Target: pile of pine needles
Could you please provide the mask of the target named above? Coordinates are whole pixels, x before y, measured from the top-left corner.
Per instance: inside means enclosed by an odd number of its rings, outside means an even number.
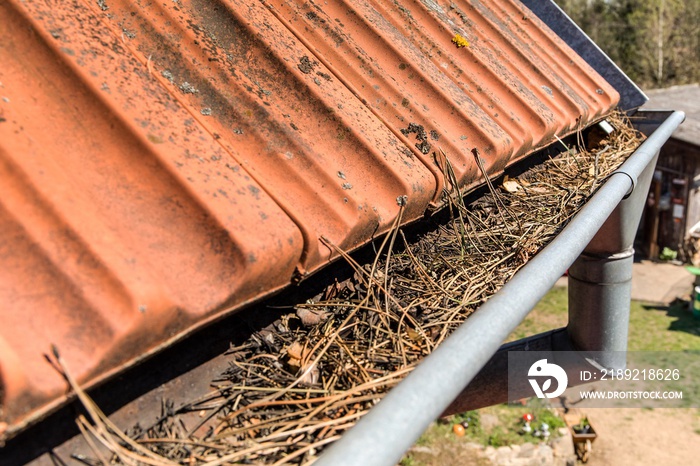
[[[512,179],[506,177],[496,187],[487,179],[488,193],[466,206],[446,154],[440,151],[434,155],[445,176],[444,200],[452,219],[409,244],[400,228],[405,197],[397,198],[399,214],[390,233],[384,239],[373,262],[361,265],[326,241],[351,264],[355,272],[353,278],[330,285],[323,293],[299,305],[268,327],[252,335],[243,345],[229,349],[230,367],[212,382],[212,391],[204,398],[189,401],[180,407],[164,406],[164,416],[150,427],[120,433],[72,380],[71,384],[87,408],[88,416],[78,419],[81,430],[96,452],[95,464],[199,464],[211,466],[230,463],[303,464],[313,461],[325,445],[334,442],[473,312],[551,240],[614,170],[637,148],[643,138],[621,114],[608,118],[616,131],[585,150],[582,141],[558,155]],[[483,171],[483,162],[474,150],[476,164]]]

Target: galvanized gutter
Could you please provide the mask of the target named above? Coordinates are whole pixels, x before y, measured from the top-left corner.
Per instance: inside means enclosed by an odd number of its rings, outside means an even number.
[[[337,442],[328,449],[315,464],[319,466],[360,465],[395,465],[432,421],[439,417],[489,360],[509,334],[525,317],[590,243],[623,198],[632,194],[639,179],[649,164],[656,158],[661,147],[686,117],[682,112],[674,112],[661,125],[607,181],[555,239],[512,278],[503,288],[481,307],[438,348]]]

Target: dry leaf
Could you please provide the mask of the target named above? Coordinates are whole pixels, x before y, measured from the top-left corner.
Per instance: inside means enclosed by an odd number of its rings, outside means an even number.
[[[329,312],[321,310],[316,310],[300,307],[296,309],[296,313],[305,327],[309,327],[325,322],[329,318],[330,314]]]
[[[522,189],[522,186],[515,180],[507,180],[503,182],[503,187],[507,192],[512,193],[516,193]]]
[[[298,342],[295,342],[287,348],[287,354],[290,359],[296,359],[301,360],[305,353],[303,345]]]
[[[410,328],[407,329],[407,334],[410,339],[417,343],[422,342],[423,338],[420,333]]]
[[[310,387],[315,385],[319,382],[320,373],[318,369],[314,363],[306,365],[300,369],[300,373],[304,375],[300,379],[299,385],[303,387]]]

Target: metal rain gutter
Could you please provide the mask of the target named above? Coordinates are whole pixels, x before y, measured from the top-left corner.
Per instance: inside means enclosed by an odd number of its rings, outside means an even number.
[[[576,260],[568,269],[568,323],[566,327],[504,344],[442,415],[458,413],[532,396],[532,389],[524,378],[519,384],[509,377],[509,356],[512,351],[546,352],[568,374],[568,387],[589,383],[580,377],[581,370],[617,370],[626,368],[634,252],[633,244],[658,157],[654,156],[637,178],[632,192],[621,201]]]
[[[424,359],[408,377],[393,389],[351,429],[325,452],[315,464],[319,466],[366,465],[395,465],[431,423],[438,418],[498,350],[500,345],[586,248],[622,200],[631,195],[637,185],[637,180],[656,157],[661,147],[686,117],[683,112],[673,112],[605,183],[555,239],[525,266],[497,293],[477,311],[430,355]]]

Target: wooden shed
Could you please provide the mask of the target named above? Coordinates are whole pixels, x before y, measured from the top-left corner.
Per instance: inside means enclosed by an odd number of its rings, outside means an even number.
[[[677,259],[691,261],[696,248],[690,231],[700,222],[700,85],[694,84],[650,91],[647,93],[650,99],[644,108],[649,110],[676,109],[686,112],[686,121],[673,135],[661,150],[637,239],[638,251],[650,259],[659,258],[665,248],[678,253]],[[694,230],[700,230],[700,226]]]

